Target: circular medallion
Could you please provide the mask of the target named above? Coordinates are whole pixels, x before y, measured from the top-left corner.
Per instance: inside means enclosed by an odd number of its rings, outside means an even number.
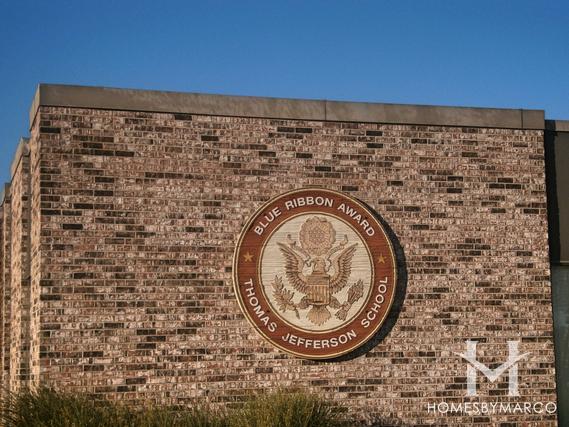
[[[351,352],[369,340],[382,325],[391,307],[395,293],[396,279],[396,262],[392,245],[382,225],[368,208],[353,198],[339,192],[317,188],[307,188],[286,193],[276,197],[257,210],[242,231],[234,256],[234,287],[240,306],[246,317],[262,336],[278,348],[301,357],[313,359],[327,359]]]

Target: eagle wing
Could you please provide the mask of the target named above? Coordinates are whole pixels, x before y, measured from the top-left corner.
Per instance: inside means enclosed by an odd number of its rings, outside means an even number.
[[[352,259],[356,250],[357,243],[356,243],[346,248],[332,261],[332,265],[334,268],[334,274],[330,281],[330,287],[331,293],[336,293],[346,286],[351,273],[352,263]]]
[[[285,274],[288,281],[297,291],[306,294],[308,290],[306,277],[302,272],[305,263],[303,258],[296,253],[292,248],[282,243],[278,242],[279,247],[285,258]]]

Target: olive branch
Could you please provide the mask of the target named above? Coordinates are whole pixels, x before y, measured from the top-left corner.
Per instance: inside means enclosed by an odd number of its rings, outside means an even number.
[[[356,282],[356,283],[352,285],[348,291],[348,298],[346,302],[341,305],[339,310],[338,310],[335,315],[339,320],[345,320],[350,309],[354,303],[360,299],[363,295],[363,283],[361,279]]]
[[[284,312],[290,309],[294,311],[298,320],[300,318],[298,310],[298,306],[293,302],[294,292],[291,291],[284,288],[283,279],[276,275],[274,281],[272,282],[273,292],[275,299],[279,309]]]

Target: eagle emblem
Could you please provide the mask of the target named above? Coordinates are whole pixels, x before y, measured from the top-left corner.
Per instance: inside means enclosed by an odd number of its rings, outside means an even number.
[[[358,243],[350,243],[346,234],[341,241],[336,242],[336,232],[332,224],[324,217],[313,216],[305,221],[300,228],[298,235],[298,242],[289,234],[286,241],[277,243],[285,262],[284,268],[287,285],[302,295],[300,302],[294,303],[295,293],[285,285],[282,277],[276,275],[272,283],[273,293],[279,310],[284,311],[291,310],[295,312],[296,317],[300,318],[300,310],[310,309],[305,315],[309,321],[318,326],[324,325],[332,316],[331,310],[335,311],[334,316],[341,320],[345,320],[352,305],[363,297],[364,289],[362,280],[358,280],[349,288],[346,301],[340,302],[335,295],[345,288],[349,283],[352,267],[352,262]]]

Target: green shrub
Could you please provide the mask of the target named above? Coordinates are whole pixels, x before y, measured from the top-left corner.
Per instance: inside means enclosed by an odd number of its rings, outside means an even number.
[[[326,401],[314,396],[299,392],[291,393],[279,392],[273,394],[258,396],[246,402],[243,408],[234,410],[229,419],[229,426],[235,427],[332,427],[349,425],[342,419],[342,411],[337,407]]]
[[[23,391],[17,394],[5,393],[2,402],[1,416],[2,424],[8,427],[38,426],[53,427],[57,426],[68,427],[111,426],[111,419],[121,420],[126,415],[117,407],[106,405],[96,406],[85,398],[81,396],[76,396],[60,393],[56,393],[48,389],[42,388],[36,391]]]
[[[321,427],[334,427],[347,425],[342,419],[341,412],[337,407],[319,398],[299,392],[291,393],[280,392],[267,395],[253,397],[240,408],[226,412],[218,410],[199,408],[152,407],[141,410],[124,406],[118,403],[90,400],[86,396],[57,392],[47,388],[41,388],[34,391],[26,390],[16,394],[4,393],[0,405],[0,421],[3,426],[10,427]]]

